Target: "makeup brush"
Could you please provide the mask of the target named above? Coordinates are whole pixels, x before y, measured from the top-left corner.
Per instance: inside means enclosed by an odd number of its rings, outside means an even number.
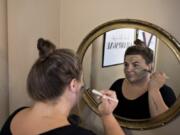
[[[152,73],[152,71],[147,69],[143,69],[143,71],[150,73]],[[165,74],[165,78],[168,79],[170,78]]]
[[[102,97],[113,101],[116,102],[118,102],[118,100],[114,98],[110,97],[106,95],[104,95],[100,92],[94,89],[92,91],[93,95],[94,94]]]
[[[143,69],[143,71],[150,73],[152,73],[152,71],[147,69]]]

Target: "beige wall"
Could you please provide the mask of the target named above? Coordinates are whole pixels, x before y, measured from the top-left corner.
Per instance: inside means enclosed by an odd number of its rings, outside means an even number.
[[[60,47],[67,47],[76,50],[85,35],[98,25],[110,20],[125,18],[133,18],[148,21],[160,26],[168,31],[176,37],[180,42],[180,33],[179,29],[180,19],[178,14],[180,2],[179,0],[150,0],[152,1],[138,0],[134,1],[130,0],[75,0],[8,0],[7,6],[8,8],[7,13],[8,23],[8,55],[9,95],[9,108],[11,112],[20,106],[30,104],[31,102],[26,93],[26,77],[31,65],[37,57],[36,42],[39,37],[44,37],[51,40]],[[156,135],[161,134],[168,135],[170,134],[177,135],[180,131],[177,127],[180,123],[180,117],[166,126],[151,130],[142,131],[128,130],[130,132],[135,135]],[[82,112],[87,112],[84,114],[92,115],[96,121],[92,119],[86,120],[87,123],[93,122],[93,127],[101,127],[101,125],[95,115],[87,108]],[[6,72],[7,66],[0,72],[0,77],[4,79],[5,88],[7,88],[7,76]],[[1,112],[6,113],[5,102],[7,98],[0,98],[1,102],[5,103],[1,107]],[[5,55],[7,50],[6,46],[0,44]],[[1,25],[6,25],[4,16],[4,12],[1,16],[3,22]],[[0,37],[2,44],[6,44],[4,37]],[[7,93],[3,92],[4,97],[8,97]],[[2,30],[3,34],[2,35],[6,33],[6,30]],[[0,62],[6,64],[7,60]],[[102,132],[101,128],[97,131]]]
[[[4,121],[8,114],[8,63],[7,58],[8,60],[7,49],[7,16],[7,5],[6,0],[0,0],[0,128],[3,121],[4,123]]]
[[[156,70],[158,71],[162,71],[166,73],[168,77],[167,82],[168,85],[172,88],[173,88],[174,91],[177,97],[180,93],[180,86],[179,79],[180,81],[180,76],[176,74],[180,73],[180,63],[177,58],[175,54],[171,51],[168,51],[171,49],[167,46],[163,44],[165,43],[159,42],[158,49],[157,57],[157,61]]]
[[[9,107],[11,112],[17,108],[21,106],[30,104],[31,102],[26,93],[26,78],[29,70],[31,66],[37,57],[38,53],[37,54],[36,43],[38,38],[41,37],[47,38],[51,40],[59,46],[60,36],[60,1],[58,0],[19,0],[8,0],[8,51],[9,73],[9,81],[10,105]]]
[[[118,19],[123,18],[132,18],[139,19],[151,22],[164,28],[168,31],[174,35],[180,40],[180,31],[177,30],[177,27],[179,27],[180,19],[178,14],[179,10],[179,0],[170,0],[172,1],[166,0],[135,0],[137,1],[129,0],[110,0],[112,1],[106,0],[77,0],[74,3],[73,0],[62,0],[60,16],[61,18],[61,39],[60,43],[63,43],[64,46],[70,46],[74,45],[75,50],[79,44],[87,33],[89,32],[98,25],[110,20]],[[71,40],[68,40],[70,36]]]

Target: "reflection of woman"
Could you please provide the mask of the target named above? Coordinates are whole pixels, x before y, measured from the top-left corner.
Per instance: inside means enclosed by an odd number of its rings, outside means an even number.
[[[175,95],[172,89],[166,85],[165,86],[166,77],[165,73],[160,72],[156,72],[152,73],[153,55],[153,51],[149,48],[145,46],[144,42],[141,41],[137,39],[135,42],[135,46],[132,46],[127,49],[125,53],[124,64],[124,71],[126,78],[124,79],[119,79],[113,83],[113,84],[110,89],[115,90],[118,98],[119,99],[119,103],[114,112],[116,114],[123,117],[134,119],[141,119],[148,118],[159,115],[160,114],[168,110],[169,107],[172,106],[176,99]]]
[[[76,55],[70,50],[66,49],[55,49],[55,46],[50,42],[46,40],[39,39],[38,43],[39,57],[35,63],[32,67],[28,76],[27,84],[28,92],[30,96],[35,102],[33,106],[29,107],[23,107],[15,111],[8,119],[1,130],[0,134],[3,135],[33,135],[37,134],[56,135],[94,135],[94,133],[90,131],[80,127],[76,125],[70,124],[67,118],[70,112],[73,107],[79,101],[81,91],[83,87],[83,81],[82,70],[80,62]],[[123,133],[119,125],[114,117],[112,113],[117,104],[117,103],[110,101],[106,99],[102,99],[102,104],[99,105],[99,110],[102,121],[107,135],[114,134],[122,135]],[[116,98],[115,92],[114,92],[105,89],[102,93],[112,97],[112,98]]]

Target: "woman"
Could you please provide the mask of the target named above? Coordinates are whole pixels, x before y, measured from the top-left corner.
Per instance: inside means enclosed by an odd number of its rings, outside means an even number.
[[[161,72],[153,72],[152,74],[153,64],[153,51],[144,44],[145,43],[138,39],[134,42],[136,46],[132,46],[127,49],[125,53],[124,62],[124,67],[125,79],[119,79],[115,82],[113,84],[110,88],[111,90],[115,90],[118,98],[120,102],[119,103],[114,112],[116,114],[123,117],[134,119],[143,119],[153,117],[158,115],[168,110],[168,109],[176,100],[175,94],[174,93],[172,89],[166,85],[165,84],[166,80],[166,76],[165,73]]]
[[[4,125],[1,131],[0,135],[33,135],[37,134],[52,135],[94,135],[94,133],[86,129],[77,126],[72,124],[68,121],[68,117],[71,110],[77,103],[79,100],[81,91],[83,90],[83,81],[82,68],[80,62],[78,58],[71,50],[65,49],[56,49],[54,44],[47,40],[39,39],[38,42],[37,47],[39,51],[39,57],[34,64],[31,69],[28,76],[27,83],[27,87],[29,96],[34,100],[34,105],[30,107],[23,107],[15,111],[8,119]],[[100,116],[102,120],[106,134],[121,135],[123,134],[123,132],[112,113],[117,104],[102,97],[102,104],[99,105]],[[116,99],[116,96],[114,92],[107,90],[103,90],[102,93],[106,95]]]

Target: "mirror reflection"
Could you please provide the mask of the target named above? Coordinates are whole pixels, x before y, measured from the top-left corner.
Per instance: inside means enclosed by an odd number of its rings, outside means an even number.
[[[116,47],[113,47],[113,44],[109,44],[115,51],[111,54],[115,54],[115,58],[114,56],[105,54],[105,41],[107,34],[102,35],[96,39],[88,49],[85,54],[83,61],[83,66],[85,74],[84,78],[86,87],[93,89],[100,89],[109,88],[113,90],[120,91],[122,92],[116,94],[119,96],[123,96],[128,103],[124,104],[123,98],[119,99],[119,104],[114,113],[119,116],[131,119],[144,119],[156,116],[162,113],[167,111],[174,103],[179,94],[180,83],[179,85],[178,81],[180,78],[177,74],[180,70],[180,66],[179,62],[177,58],[170,48],[161,40],[150,33],[141,30],[137,33],[137,29],[130,29],[135,33],[128,35],[121,35],[120,40],[124,39],[123,43],[116,44]],[[141,54],[137,53],[133,54],[129,54],[124,57],[124,54],[128,46],[132,46],[135,39],[139,38],[150,48],[153,50],[153,59],[151,62],[147,62],[145,58]],[[122,52],[118,54],[117,47],[119,45]],[[131,111],[131,106],[128,106],[129,102],[133,102],[133,106]],[[156,88],[154,91],[148,92],[152,88]],[[91,96],[98,102],[95,95]],[[113,40],[117,40],[117,38],[113,36]],[[118,109],[122,107],[127,110]],[[104,65],[105,57],[107,62]],[[121,110],[125,112],[119,112],[118,110]],[[157,108],[161,108],[158,111]],[[145,32],[145,34],[142,33]]]

